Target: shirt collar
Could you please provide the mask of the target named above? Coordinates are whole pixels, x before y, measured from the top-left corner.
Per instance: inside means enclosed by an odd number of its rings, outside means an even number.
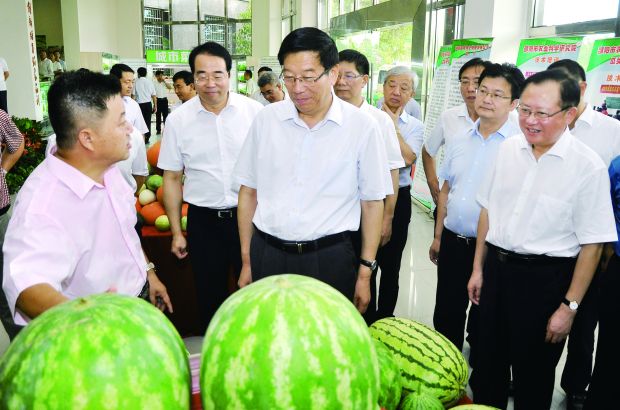
[[[225,106],[220,113],[229,108],[230,107],[239,107],[242,105],[240,101],[242,97],[233,92],[229,91],[227,102]],[[194,107],[197,113],[202,112],[209,113],[215,115],[214,113],[209,111],[205,109],[201,102],[199,95],[198,94],[186,103],[189,103],[194,100]]]
[[[584,112],[580,115],[575,123],[576,126],[579,123],[584,123],[584,122],[590,127],[592,127],[594,119],[595,112],[596,111],[592,109],[592,106],[588,103],[585,108]]]
[[[327,121],[332,121],[339,125],[343,125],[343,104],[348,104],[336,96],[332,89],[331,95],[333,99],[330,107],[325,116],[315,128],[319,125],[323,124]],[[277,110],[276,114],[279,120],[283,121],[292,119],[297,122],[302,121],[299,116],[299,113],[292,100],[289,98],[275,104]]]
[[[510,123],[510,119],[507,119],[505,123],[496,131],[489,136],[490,139],[496,135],[504,139],[510,136],[515,134],[512,131],[513,127]],[[472,126],[471,132],[483,138],[479,131],[480,121],[481,121],[479,117],[475,122],[473,128]]]
[[[96,182],[74,167],[52,154],[45,159],[49,171],[68,187],[81,199],[83,199],[93,187],[104,188],[104,186]],[[104,182],[105,180],[106,176],[110,170],[109,168],[104,175]]]
[[[560,137],[555,143],[544,155],[551,155],[563,158],[565,157],[569,148],[571,141],[574,137],[569,131],[568,126]],[[522,133],[520,137],[520,144],[522,149],[526,149],[532,152],[532,147],[527,141],[523,133]]]

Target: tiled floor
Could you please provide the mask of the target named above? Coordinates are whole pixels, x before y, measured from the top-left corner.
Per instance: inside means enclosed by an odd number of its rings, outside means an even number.
[[[395,312],[396,316],[409,318],[432,326],[432,319],[435,300],[436,278],[436,267],[429,261],[428,251],[433,234],[433,221],[431,216],[421,208],[414,204],[411,223],[409,229],[409,238],[403,256],[400,275],[400,293]],[[559,380],[566,355],[563,355],[558,366],[556,380],[556,388],[554,394],[552,409],[556,410],[565,409],[564,394],[559,385]],[[186,343],[191,353],[199,353],[201,344],[200,338],[191,338]],[[0,356],[8,344],[8,339],[3,329],[0,329]],[[512,409],[511,403],[507,409]]]

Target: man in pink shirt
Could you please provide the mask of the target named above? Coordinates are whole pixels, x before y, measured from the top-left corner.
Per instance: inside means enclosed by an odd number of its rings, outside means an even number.
[[[157,278],[153,265],[147,261],[134,228],[136,221],[133,193],[114,164],[129,155],[131,127],[125,118],[125,111],[120,92],[120,84],[116,78],[86,71],[63,74],[50,88],[48,98],[50,122],[56,134],[57,150],[40,164],[29,177],[19,192],[4,243],[4,274],[3,287],[16,324],[24,325],[46,310],[67,300],[87,295],[106,292],[147,297],[162,310],[172,308],[165,286]]]

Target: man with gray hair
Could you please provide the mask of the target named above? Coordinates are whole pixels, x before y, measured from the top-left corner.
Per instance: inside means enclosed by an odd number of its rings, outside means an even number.
[[[413,86],[412,90],[413,90],[412,94],[410,98],[406,103],[404,107],[404,111],[411,116],[419,120],[422,120],[421,108],[418,102],[414,98],[416,94],[416,90],[419,82],[419,79],[416,73],[411,71],[407,69],[411,74]],[[384,103],[384,98],[382,98],[377,101],[377,108],[381,109]],[[388,76],[391,69],[383,82],[387,81]]]
[[[278,77],[275,73],[271,71],[267,71],[260,76],[258,80],[258,86],[260,90],[261,95],[270,103],[278,102],[284,100],[286,97],[286,95],[282,88],[282,86]]]
[[[411,168],[419,155],[423,142],[424,126],[422,122],[406,112],[404,108],[413,95],[415,83],[414,75],[408,67],[398,66],[389,70],[383,85],[384,101],[382,108],[389,116],[398,130],[397,134],[401,153],[405,163],[404,167],[399,169],[399,189],[392,222],[392,239],[377,252],[377,261],[381,271],[381,282],[376,319],[392,316],[398,296],[398,280],[402,254],[407,240],[408,228],[411,217],[411,203],[410,190],[412,182],[411,173]]]

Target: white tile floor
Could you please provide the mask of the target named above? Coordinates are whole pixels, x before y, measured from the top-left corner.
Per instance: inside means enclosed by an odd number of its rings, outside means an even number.
[[[411,223],[409,227],[409,237],[403,256],[400,274],[400,293],[395,312],[396,316],[408,318],[419,321],[432,327],[432,319],[435,300],[436,278],[436,267],[429,261],[428,250],[433,234],[433,223],[432,216],[414,203]],[[564,393],[559,386],[559,380],[565,359],[565,352],[561,359],[556,372],[556,386],[553,399],[552,410],[565,409]],[[186,341],[189,351],[195,353],[200,351],[201,342],[199,338],[192,338]],[[4,330],[0,327],[0,355],[2,355],[8,345],[8,338]],[[512,409],[512,404],[509,404],[508,410]]]

